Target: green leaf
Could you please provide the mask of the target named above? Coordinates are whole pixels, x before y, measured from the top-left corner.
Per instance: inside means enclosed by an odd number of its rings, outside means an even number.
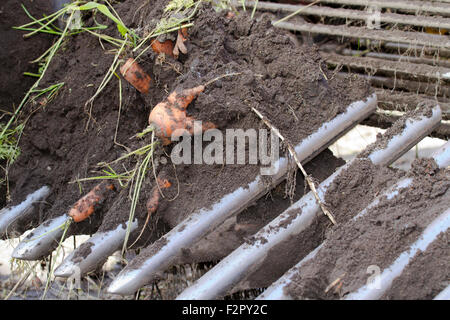
[[[97,9],[106,16],[116,23],[118,30],[122,36],[124,36],[128,33],[132,34],[131,33],[129,29],[116,17],[112,14],[108,7],[102,4],[99,4],[91,1],[83,5],[78,7],[79,10],[88,10]]]
[[[122,34],[121,35],[125,37],[126,33],[127,35],[128,29],[126,27],[121,24],[117,24],[118,31]]]
[[[83,5],[78,7],[80,11],[81,10],[90,10],[94,8],[99,8],[97,7],[101,4],[96,3],[91,1],[92,2],[89,2]]]

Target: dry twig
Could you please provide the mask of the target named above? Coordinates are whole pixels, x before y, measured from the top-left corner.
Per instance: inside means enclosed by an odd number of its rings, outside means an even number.
[[[263,116],[260,112],[253,107],[250,107],[264,123],[284,142],[287,146],[289,152],[304,176],[319,205],[324,213],[331,221],[336,226],[336,222],[333,216],[325,206],[321,200],[318,194],[314,183],[310,176],[306,172],[301,164],[293,147],[281,134],[278,129],[273,126],[267,118]]]
[[[339,286],[338,286],[336,291],[339,290],[342,285],[342,282],[341,282],[343,278],[346,274],[347,273],[343,273],[342,275],[335,280],[325,289],[325,293],[329,293],[327,292],[339,283]]]

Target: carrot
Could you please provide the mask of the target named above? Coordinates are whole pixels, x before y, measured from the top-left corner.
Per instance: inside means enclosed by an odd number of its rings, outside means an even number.
[[[171,184],[167,179],[163,179],[159,177],[157,177],[157,185],[156,185],[152,188],[151,195],[146,204],[147,212],[147,217],[143,227],[140,233],[134,242],[129,247],[133,247],[141,237],[149,221],[151,215],[156,212],[157,209],[159,205],[160,197],[160,189],[165,189],[170,188]]]
[[[223,78],[233,76],[239,75],[242,73],[229,73],[217,77],[205,83],[196,87],[179,91],[174,91],[163,101],[159,103],[154,107],[149,116],[149,122],[150,126],[154,126],[156,130],[156,134],[162,141],[164,146],[171,143],[171,137],[179,137],[186,133],[192,135],[200,134],[200,132],[194,132],[194,118],[187,116],[186,110],[189,104],[209,85]],[[202,125],[201,132],[218,127],[213,122],[203,122]]]
[[[155,185],[152,189],[151,195],[146,204],[147,212],[148,212],[147,221],[149,217],[149,216],[154,213],[157,209],[159,205],[160,195],[160,190],[158,189],[166,189],[170,187],[171,183],[166,179],[162,179],[158,177],[157,176],[157,180],[158,186]]]
[[[141,68],[133,58],[129,58],[125,64],[121,66],[120,71],[123,77],[135,88],[140,92],[144,94],[148,93],[150,87],[151,79],[149,75]]]
[[[185,26],[184,28],[182,28],[180,29],[181,33],[181,34],[183,37],[183,41],[185,41],[188,36],[187,29]]]
[[[190,89],[186,89],[179,92],[175,91],[170,94],[165,101],[158,103],[151,112],[149,118],[149,124],[155,126],[157,135],[162,141],[164,146],[170,144],[172,135],[176,132],[176,136],[180,136],[185,133],[192,134],[199,134],[194,131],[194,118],[187,116],[186,110],[188,106],[200,93],[204,91],[205,86],[201,85]],[[216,127],[212,122],[205,122],[202,127],[202,131]]]
[[[157,54],[163,53],[169,56],[174,56],[173,52],[174,48],[174,46],[173,41],[169,40],[167,40],[163,42],[157,41],[159,40],[154,40],[151,45],[152,48],[154,52],[159,53]]]
[[[174,57],[178,57],[179,56],[179,52],[182,52],[183,54],[187,54],[187,49],[184,43],[187,39],[187,28],[183,28],[178,30],[178,36],[175,45],[173,49],[173,55]]]
[[[105,194],[109,191],[115,191],[115,186],[104,181],[103,182],[94,187],[92,190],[76,202],[70,210],[68,215],[76,222],[80,222],[84,220],[90,216],[94,212],[96,207],[104,200]]]

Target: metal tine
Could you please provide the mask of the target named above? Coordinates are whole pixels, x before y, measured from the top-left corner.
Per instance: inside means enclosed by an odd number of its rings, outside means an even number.
[[[409,187],[413,181],[413,179],[408,177],[402,179],[392,186],[381,195],[376,198],[363,210],[353,217],[353,220],[355,220],[366,214],[368,210],[376,206],[381,200],[385,195],[388,200],[393,198],[399,194],[401,190]],[[438,166],[440,168],[444,168],[450,165],[450,140],[437,150],[432,157]]]
[[[309,7],[305,5],[296,5],[279,3],[256,1],[246,1],[244,5],[248,8],[252,8],[257,7],[258,10],[266,10],[278,12],[295,12],[299,11],[299,14],[308,15],[323,16],[348,19],[361,20],[365,20],[370,16],[369,12],[358,10],[327,7],[313,6]],[[446,20],[442,18],[438,20],[433,17],[406,15],[391,13],[380,13],[379,18],[380,22],[384,23],[405,24],[425,27],[446,28],[450,28],[450,20]],[[242,6],[244,2],[235,2],[235,6]]]
[[[153,252],[151,256],[140,265],[135,259],[117,276],[108,289],[110,293],[126,295],[131,294],[150,281],[159,273],[170,267],[183,249],[192,245],[231,216],[241,211],[265,193],[267,188],[259,176],[245,188],[240,188],[225,196],[210,209],[203,209],[191,215],[156,242],[145,249],[140,253]],[[295,150],[300,160],[304,163],[311,159],[369,115],[374,112],[377,102],[376,96],[374,93],[364,101],[357,101],[349,105],[345,111],[326,123],[296,146]],[[271,177],[274,186],[283,180],[288,168],[288,162],[286,158],[281,158],[273,165],[278,169],[276,174]]]
[[[440,169],[441,168],[445,168],[449,166],[450,166],[450,141],[449,141],[441,147],[434,153],[433,158]]]
[[[65,227],[71,218],[66,214],[65,214],[56,218],[48,220],[36,228],[22,240],[14,250],[11,257],[22,260],[38,260],[44,256],[48,255],[58,244],[64,232]]]
[[[449,285],[437,295],[436,296],[433,300],[450,300],[450,285]]]
[[[402,53],[407,52],[418,53],[427,55],[432,56],[437,55],[441,57],[446,57],[446,58],[450,57],[450,51],[447,49],[439,48],[441,49],[436,48],[418,45],[401,43],[393,42],[387,42],[382,45],[387,49],[394,50],[397,52],[401,52]]]
[[[261,230],[253,236],[256,240],[254,244],[245,243],[239,247],[178,296],[177,299],[212,299],[226,294],[236,284],[245,278],[257,264],[262,262],[270,249],[286,240],[292,235],[297,234],[308,228],[317,218],[320,208],[313,194],[309,192]],[[367,157],[374,165],[388,165],[397,159],[430,132],[441,121],[441,109],[437,106],[432,109],[432,116],[421,115],[407,120],[402,132],[389,138],[387,145],[370,153]],[[349,162],[320,184],[318,191],[319,196],[323,201],[326,191],[336,177],[344,170],[350,166],[354,160]],[[293,218],[288,213],[294,209],[301,209],[301,214]]]
[[[291,281],[291,277],[295,275],[298,269],[304,265],[308,261],[314,258],[319,251],[322,247],[324,243],[320,245],[303,258],[300,262],[290,269],[280,278],[269,287],[261,294],[254,300],[293,300],[292,297],[284,293],[284,289]]]
[[[332,36],[354,38],[374,40],[372,42],[393,42],[406,43],[414,45],[419,45],[429,47],[435,47],[441,49],[450,49],[450,42],[446,36],[427,34],[425,37],[422,33],[406,31],[397,31],[393,34],[392,30],[382,29],[373,29],[368,32],[366,27],[358,27],[343,25],[335,25],[315,24],[304,22],[298,22],[294,23],[288,22],[281,22],[277,23],[273,22],[274,26],[283,29],[301,32],[307,32],[315,34],[323,34]]]
[[[43,201],[50,193],[50,188],[47,186],[43,186],[27,196],[26,199],[19,204],[15,206],[6,207],[0,210],[0,237],[6,234],[8,227],[12,225],[16,221],[21,218],[29,214],[33,210],[35,202]]]
[[[49,255],[53,249],[55,249],[62,240],[63,236],[66,237],[70,234],[65,234],[67,231],[71,222],[75,220],[70,215],[72,210],[77,211],[81,204],[91,201],[95,201],[95,204],[103,198],[103,193],[107,190],[114,190],[114,186],[105,182],[102,182],[78,200],[72,208],[66,213],[60,216],[48,220],[44,222],[36,228],[21,241],[12,253],[13,258],[24,260],[38,260],[43,257]],[[91,198],[96,200],[89,200],[85,197]],[[95,197],[89,196],[94,193]]]
[[[324,243],[323,243],[315,249],[269,287],[256,299],[261,300],[289,300],[293,298],[286,294],[284,288],[288,286],[291,281],[292,276],[296,274],[302,265],[308,260],[317,254]],[[389,200],[400,194],[401,190],[409,187],[414,180],[411,178],[402,178],[397,183],[390,187],[376,198],[364,209],[359,213],[353,217],[353,221],[363,216],[369,209],[374,207],[385,197]],[[436,151],[432,157],[440,168],[446,168],[450,163],[450,141],[449,141]]]
[[[404,251],[390,266],[383,270],[377,283],[380,285],[375,287],[366,285],[362,287],[346,296],[346,300],[367,300],[378,299],[390,288],[392,283],[395,278],[402,274],[403,271],[416,254],[420,251],[426,251],[427,247],[436,239],[440,233],[444,232],[450,228],[450,208],[446,210],[431,223],[423,232],[417,241],[412,244],[408,250]]]
[[[93,271],[111,255],[120,248],[123,243],[128,228],[122,224],[110,231],[102,232],[98,232],[90,238],[70,254],[57,268],[54,273],[56,277],[69,277],[73,275],[84,275],[89,272]],[[131,225],[130,232],[132,232],[138,228],[138,221],[135,219]],[[84,255],[81,254],[82,250],[89,246],[90,252]]]

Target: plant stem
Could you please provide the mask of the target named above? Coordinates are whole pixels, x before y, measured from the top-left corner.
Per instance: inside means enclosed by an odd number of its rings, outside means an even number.
[[[268,119],[261,114],[258,110],[251,106],[252,111],[254,111],[261,120],[276,134],[282,141],[286,143],[288,150],[291,155],[304,176],[311,190],[319,205],[324,213],[331,221],[336,226],[336,222],[333,215],[329,211],[324,205],[320,198],[318,194],[314,183],[311,178],[306,172],[301,164],[293,147],[281,134],[277,128],[272,125]]]
[[[320,2],[322,0],[317,0],[301,8],[294,12],[279,20],[273,23],[274,27],[277,24],[287,20],[303,11],[303,10],[316,4]]]

